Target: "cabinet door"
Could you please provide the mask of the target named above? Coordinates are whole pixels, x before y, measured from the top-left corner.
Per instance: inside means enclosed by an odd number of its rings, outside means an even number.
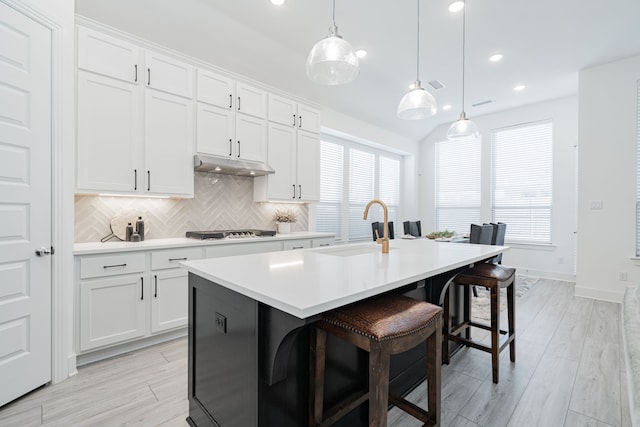
[[[145,51],[145,72],[143,79],[146,86],[174,94],[190,98],[193,98],[193,80],[194,68],[190,65],[172,58],[149,51]]]
[[[99,32],[83,27],[78,27],[77,59],[79,68],[91,71],[125,81],[132,82],[138,82],[142,74],[142,70],[139,65],[139,50],[137,46]]]
[[[234,148],[234,156],[237,158],[263,162],[266,157],[266,124],[265,120],[241,114],[236,114],[235,120],[236,124],[235,128],[236,132],[236,142]]]
[[[297,107],[295,102],[291,100],[274,95],[269,95],[268,108],[268,120],[277,123],[287,126],[296,126],[297,122]]]
[[[229,110],[233,109],[233,100],[235,81],[227,77],[201,69],[197,69],[197,100]]]
[[[193,197],[193,134],[192,101],[176,96],[149,89],[145,92],[145,192],[188,196]]]
[[[320,111],[311,107],[302,104],[298,104],[298,121],[297,125],[298,129],[312,132],[316,133],[320,133]]]
[[[297,199],[304,201],[318,201],[320,192],[319,183],[320,156],[319,149],[319,135],[312,133],[302,131],[298,131],[297,156],[297,180],[298,190]]]
[[[256,117],[261,118],[266,118],[267,99],[267,95],[265,91],[243,83],[239,82],[236,85],[236,105],[235,107],[236,111]]]
[[[147,300],[149,298],[148,285],[142,276],[133,275],[114,278],[80,282],[80,350],[84,351],[144,336]]]
[[[151,332],[154,333],[188,325],[188,272],[181,269],[160,272],[154,272],[152,276],[151,303]]]
[[[142,157],[139,131],[139,94],[140,88],[133,84],[79,70],[77,77],[77,189],[81,192],[105,192],[136,193],[143,185]]]
[[[199,102],[197,108],[197,152],[207,154],[230,157],[233,155],[235,135],[234,121],[235,113],[231,110],[210,105]]]
[[[268,163],[276,172],[266,177],[267,183],[267,199],[284,200],[292,200],[297,199],[298,189],[295,178],[296,156],[296,135],[297,131],[293,128],[273,123],[269,123],[268,142]]]

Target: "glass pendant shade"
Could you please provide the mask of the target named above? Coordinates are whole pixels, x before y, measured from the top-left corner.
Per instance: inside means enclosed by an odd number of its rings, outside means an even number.
[[[348,83],[352,81],[358,76],[360,68],[358,59],[355,54],[353,49],[350,44],[337,34],[337,27],[332,26],[328,36],[315,44],[309,53],[306,64],[306,72],[309,79],[316,83],[326,85],[339,85]]]
[[[416,81],[414,85],[414,88],[405,94],[398,105],[397,114],[399,118],[407,120],[421,120],[435,115],[437,111],[437,104],[435,99],[431,93],[421,87],[420,82]]]
[[[459,120],[453,123],[449,128],[446,135],[447,139],[453,141],[462,141],[476,139],[480,138],[480,134],[477,127],[475,123],[467,118],[464,112],[462,112]]]

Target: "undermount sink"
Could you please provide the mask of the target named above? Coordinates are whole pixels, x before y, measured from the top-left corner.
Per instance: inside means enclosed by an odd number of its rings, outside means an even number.
[[[382,253],[382,250],[380,245],[370,246],[343,247],[332,248],[321,252],[324,254],[336,256],[343,256],[347,257],[373,253],[377,252]],[[394,248],[390,249],[393,250]]]

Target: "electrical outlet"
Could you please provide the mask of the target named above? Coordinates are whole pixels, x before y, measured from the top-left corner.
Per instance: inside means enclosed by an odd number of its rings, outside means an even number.
[[[626,281],[628,280],[628,276],[627,272],[619,272],[619,280],[622,281]]]
[[[227,333],[227,320],[225,316],[221,314],[216,312],[215,315],[215,324],[216,328],[225,334]]]
[[[603,208],[603,201],[601,200],[592,200],[590,203],[590,209],[593,210],[602,210]]]

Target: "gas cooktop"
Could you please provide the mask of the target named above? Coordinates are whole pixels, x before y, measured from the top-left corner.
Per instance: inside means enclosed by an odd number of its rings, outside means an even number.
[[[187,231],[185,237],[203,240],[208,239],[236,239],[253,238],[273,236],[277,233],[273,230],[242,229],[237,230],[220,230],[198,231]]]

